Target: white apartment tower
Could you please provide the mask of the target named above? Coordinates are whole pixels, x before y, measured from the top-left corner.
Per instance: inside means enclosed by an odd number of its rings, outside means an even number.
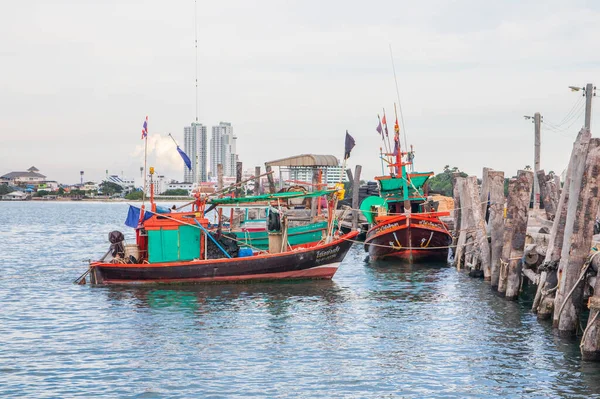
[[[184,151],[189,157],[192,163],[192,169],[191,171],[184,165],[184,182],[190,183],[207,182],[207,131],[206,127],[196,121],[189,126],[184,127]]]
[[[217,166],[220,162],[223,166],[223,175],[233,177],[236,175],[236,163],[238,159],[236,148],[236,143],[237,139],[234,135],[231,123],[225,122],[220,122],[218,126],[212,126],[211,147],[211,172],[212,176],[216,176],[217,172]]]

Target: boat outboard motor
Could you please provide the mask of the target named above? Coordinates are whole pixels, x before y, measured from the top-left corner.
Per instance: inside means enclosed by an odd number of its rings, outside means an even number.
[[[124,235],[119,231],[113,231],[108,234],[109,240],[111,244],[110,248],[110,252],[113,258],[123,258],[125,255],[125,251],[123,241],[124,243]]]

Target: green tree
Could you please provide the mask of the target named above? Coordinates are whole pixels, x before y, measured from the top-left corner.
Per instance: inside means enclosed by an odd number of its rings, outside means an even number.
[[[446,165],[443,172],[436,175],[432,177],[428,180],[429,190],[431,192],[442,194],[442,195],[452,197],[453,195],[452,174],[458,172],[461,177],[465,177],[469,176],[466,173],[462,172],[456,167],[451,167],[448,165]]]
[[[58,195],[64,195],[65,193],[65,191],[63,187],[59,187],[58,191]]]
[[[143,196],[143,191],[139,190],[135,190],[137,191],[133,191],[126,195],[125,198],[129,200],[141,200]]]
[[[101,191],[103,194],[111,196],[117,193],[121,193],[124,189],[119,185],[115,183],[107,181],[103,181],[99,186]]]
[[[0,184],[0,195],[4,195],[9,193],[13,191],[14,191],[11,187],[5,184]]]
[[[188,190],[182,189],[172,189],[164,192],[162,195],[167,196],[189,196]]]

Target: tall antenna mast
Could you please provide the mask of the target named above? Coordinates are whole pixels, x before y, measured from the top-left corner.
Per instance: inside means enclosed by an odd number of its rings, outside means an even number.
[[[408,149],[406,135],[406,129],[403,117],[402,107],[401,105],[398,86],[396,73],[393,54],[392,49],[391,43],[389,43],[390,54],[395,82],[396,87],[397,97],[399,109],[401,121],[404,140],[404,148]]]
[[[198,123],[198,55],[197,48],[198,50],[197,27],[197,0],[195,0],[194,5],[194,11],[195,20],[194,18],[195,28],[195,95],[196,99],[195,112],[195,119]]]

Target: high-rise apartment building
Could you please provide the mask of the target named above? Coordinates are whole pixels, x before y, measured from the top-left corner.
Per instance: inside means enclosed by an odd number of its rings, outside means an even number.
[[[217,175],[217,165],[222,163],[224,176],[236,176],[236,165],[238,158],[236,148],[237,137],[233,133],[233,129],[231,123],[225,122],[220,122],[219,125],[212,127],[211,145],[211,156],[210,169],[212,177]]]
[[[189,157],[192,163],[192,170],[190,170],[184,165],[184,181],[190,183],[207,182],[207,128],[200,123],[195,122],[188,126],[184,127],[184,151]]]

